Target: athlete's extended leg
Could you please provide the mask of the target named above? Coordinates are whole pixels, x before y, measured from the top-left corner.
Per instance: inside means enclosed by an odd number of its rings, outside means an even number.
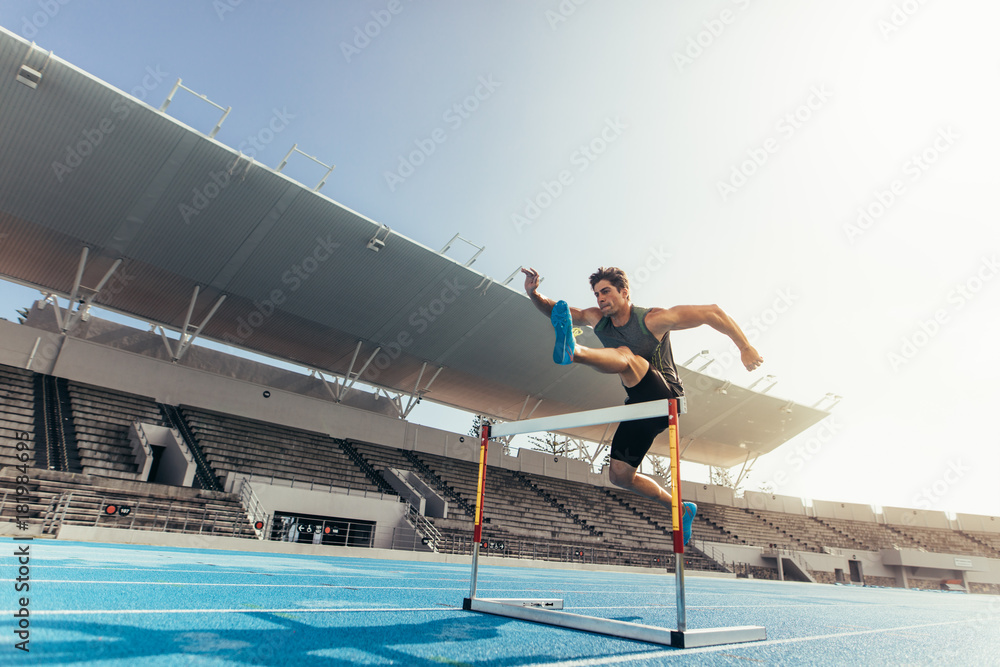
[[[552,308],[551,321],[556,333],[556,342],[553,357],[555,362],[560,364],[581,363],[604,373],[619,374],[625,387],[636,386],[649,369],[649,361],[635,355],[628,347],[612,348],[591,348],[575,344],[572,333],[572,322],[569,308],[565,301],[560,301]]]

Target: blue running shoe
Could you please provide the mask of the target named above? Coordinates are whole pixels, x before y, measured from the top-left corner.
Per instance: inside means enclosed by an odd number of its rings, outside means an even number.
[[[567,301],[558,301],[553,308],[550,318],[556,334],[556,340],[553,355],[554,362],[561,365],[567,365],[572,363],[575,345],[572,329],[572,319]]]
[[[685,510],[682,517],[683,539],[684,546],[686,546],[692,537],[692,526],[693,520],[697,512],[697,504],[690,502],[684,502],[683,505]]]

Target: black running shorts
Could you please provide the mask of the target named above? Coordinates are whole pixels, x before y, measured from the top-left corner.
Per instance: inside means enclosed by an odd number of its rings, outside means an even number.
[[[613,438],[610,457],[623,462],[637,469],[657,436],[669,427],[669,417],[665,416],[629,421],[620,423]],[[644,377],[634,387],[626,387],[627,397],[625,404],[632,404],[678,397],[659,372],[650,367]]]

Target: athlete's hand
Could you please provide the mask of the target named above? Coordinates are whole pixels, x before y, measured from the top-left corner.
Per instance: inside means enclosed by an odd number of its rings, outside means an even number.
[[[526,275],[525,279],[524,288],[527,294],[530,296],[536,292],[540,283],[540,277],[538,272],[532,268],[522,268],[521,271]]]
[[[747,370],[752,371],[759,367],[763,363],[763,359],[753,346],[748,346],[741,351],[741,360]]]

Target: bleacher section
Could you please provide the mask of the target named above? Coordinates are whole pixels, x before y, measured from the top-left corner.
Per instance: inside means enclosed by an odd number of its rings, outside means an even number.
[[[923,545],[917,541],[883,524],[879,524],[863,521],[844,519],[818,518],[817,520],[824,525],[840,532],[860,542],[863,549],[874,551],[885,549],[905,548],[914,549],[924,549]]]
[[[72,416],[76,431],[78,451],[84,474],[134,480],[138,467],[129,442],[129,427],[133,420],[163,426],[164,421],[156,402],[148,398],[69,381],[68,385]]]
[[[797,541],[806,545],[813,551],[820,551],[825,547],[831,547],[850,550],[865,549],[865,545],[851,536],[825,524],[813,517],[763,510],[752,510],[748,509],[747,512],[765,522],[772,527],[788,535],[794,534]]]
[[[220,481],[230,472],[256,475],[378,493],[382,492],[350,458],[334,439],[328,436],[210,412],[183,406],[181,412]]]
[[[34,373],[0,364],[0,437],[14,441],[22,440],[27,443],[29,448],[25,450],[30,457],[30,462],[35,460],[34,444],[36,440],[35,435],[35,421],[33,383]],[[0,466],[17,465],[21,463],[16,457],[17,452],[14,447],[1,447],[0,452]],[[24,434],[29,438],[23,439]]]
[[[375,445],[351,440],[352,445],[374,469],[380,471],[390,467],[400,470],[409,470],[417,473],[421,478],[441,495],[449,500],[454,491],[435,476],[426,475],[415,469],[412,461],[403,450]],[[457,502],[449,502],[448,508],[447,519],[461,522],[467,520],[471,521],[471,514],[461,505]]]
[[[703,522],[714,528],[724,531],[735,543],[765,547],[807,551],[819,551],[806,542],[791,535],[785,530],[770,523],[748,509],[703,503],[701,503],[695,524]]]
[[[918,543],[927,551],[938,553],[952,553],[960,555],[979,556],[989,558],[1000,558],[1000,550],[995,549],[958,531],[937,528],[910,526],[892,526],[891,528],[898,533],[902,534]]]
[[[959,531],[976,542],[991,550],[996,554],[1000,554],[1000,533],[991,533],[983,531],[979,531],[965,530],[967,531]],[[1000,556],[990,556],[993,557],[1000,557]]]

